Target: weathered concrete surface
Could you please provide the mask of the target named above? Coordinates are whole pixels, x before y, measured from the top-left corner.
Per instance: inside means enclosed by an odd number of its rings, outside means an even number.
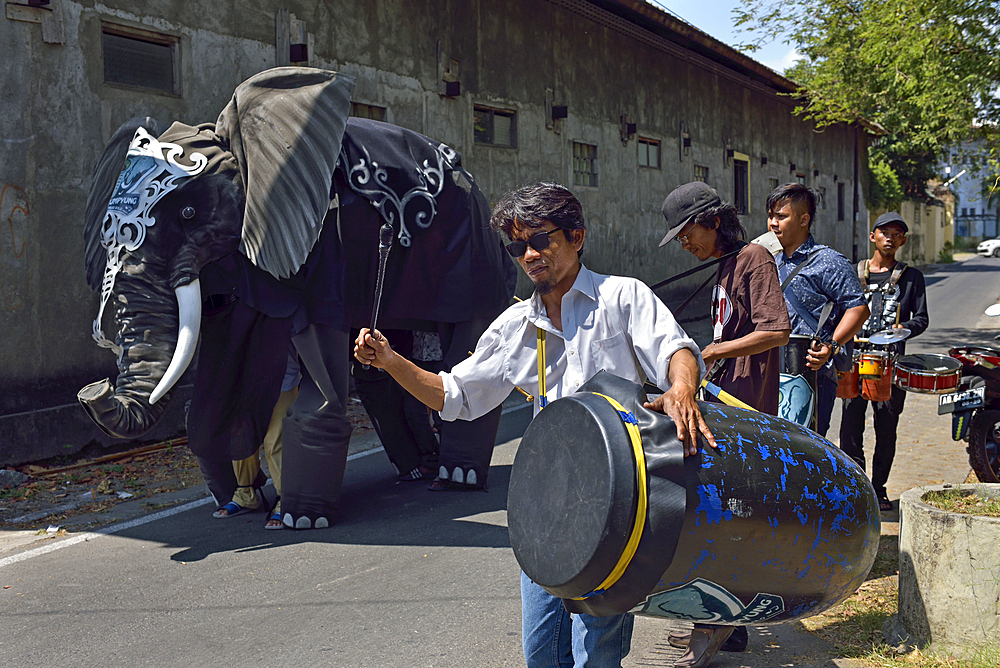
[[[213,122],[240,81],[281,61],[276,46],[276,11],[291,9],[309,34],[310,65],[356,75],[355,101],[384,108],[387,120],[455,146],[491,202],[508,189],[542,179],[570,184],[583,201],[590,231],[584,260],[594,270],[636,276],[652,284],[697,263],[678,247],[657,248],[664,224],[659,208],[667,191],[694,178],[696,165],[707,170],[707,180],[728,200],[734,197],[734,159],[747,158],[749,211],[742,219],[751,238],[764,231],[763,201],[773,184],[799,179],[826,192],[827,207],[820,210],[813,228],[818,240],[851,255],[856,236],[851,220],[855,128],[833,126],[820,133],[792,113],[794,102],[757,75],[732,63],[742,57],[722,45],[698,51],[658,23],[634,17],[634,3],[576,0],[387,0],[369,4],[346,0],[292,4],[264,0],[182,3],[159,0],[52,0],[48,9],[23,6],[0,21],[0,228],[0,466],[11,462],[12,447],[44,459],[103,436],[67,416],[79,387],[114,373],[114,356],[94,345],[89,335],[99,300],[84,283],[83,213],[93,166],[114,129],[131,117],[148,114],[164,124]],[[175,43],[176,91],[172,94],[106,83],[101,33],[106,26]],[[476,143],[472,114],[477,105],[516,113],[514,147]],[[573,186],[573,141],[597,146],[598,187]],[[462,94],[452,99],[441,95],[441,63],[452,63]],[[654,167],[638,164],[638,137],[660,143],[660,160]],[[551,103],[568,106],[568,118],[553,122],[547,110]],[[57,14],[62,29],[56,41],[41,22]],[[679,299],[701,280],[694,276],[665,297]],[[621,116],[637,124],[635,136],[622,138]],[[846,213],[837,209],[837,192],[847,193]],[[692,145],[682,150],[682,126]]]
[[[948,512],[922,502],[924,495],[933,490],[956,489],[956,485],[945,484],[912,489],[903,493],[900,499],[899,576],[899,623],[917,642],[929,642],[933,649],[965,657],[1000,642],[1000,519]],[[978,484],[964,486],[978,494],[1000,498],[1000,484]]]

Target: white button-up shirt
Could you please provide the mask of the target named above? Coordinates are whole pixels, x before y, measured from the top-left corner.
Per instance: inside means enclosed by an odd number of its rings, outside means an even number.
[[[451,372],[442,372],[445,396],[441,417],[448,421],[459,419],[472,420],[496,408],[517,385],[535,396],[535,413],[539,412],[537,353],[537,328],[547,332],[545,344],[547,398],[551,401],[572,393],[599,371],[604,370],[637,383],[649,380],[662,389],[669,388],[668,374],[670,358],[679,348],[687,348],[694,354],[703,374],[704,367],[699,348],[677,323],[669,310],[644,283],[632,278],[596,274],[582,266],[573,286],[562,298],[561,315],[563,328],[560,332],[548,318],[538,295],[510,307],[495,320],[479,340],[472,356],[453,367]]]

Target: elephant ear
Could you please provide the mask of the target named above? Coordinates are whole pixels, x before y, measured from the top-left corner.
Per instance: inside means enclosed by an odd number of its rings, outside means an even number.
[[[106,147],[95,168],[86,208],[84,233],[87,283],[95,291],[100,291],[107,261],[107,252],[102,245],[101,238],[102,226],[108,205],[119,177],[124,167],[129,147],[137,129],[141,127],[154,137],[160,135],[160,127],[156,120],[148,117],[136,117],[127,121],[116,130]]]
[[[354,78],[333,72],[309,68],[284,67],[264,71],[241,84],[218,119],[215,132],[227,142],[240,167],[246,193],[246,209],[240,249],[255,265],[280,279],[289,277],[301,267],[320,234],[324,217],[329,208],[332,180],[350,107]]]

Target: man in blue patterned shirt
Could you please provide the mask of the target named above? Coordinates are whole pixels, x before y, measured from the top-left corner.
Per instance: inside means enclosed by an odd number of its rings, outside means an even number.
[[[870,314],[857,273],[846,257],[832,248],[817,244],[812,236],[810,226],[815,217],[817,195],[809,188],[797,182],[777,187],[767,198],[768,227],[775,234],[783,250],[776,259],[780,279],[784,281],[798,266],[806,262],[785,288],[784,292],[792,327],[792,335],[819,336],[806,355],[807,367],[818,371],[817,388],[817,432],[824,437],[828,429],[836,397],[837,379],[832,359],[844,344],[851,342]],[[821,331],[816,332],[821,310],[831,300],[835,305]]]

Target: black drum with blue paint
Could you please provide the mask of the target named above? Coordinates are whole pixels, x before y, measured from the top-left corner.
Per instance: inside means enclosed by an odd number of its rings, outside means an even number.
[[[538,414],[524,434],[512,468],[508,504],[508,523],[513,551],[526,576],[563,600],[570,611],[604,616],[627,612],[717,624],[762,624],[784,622],[815,615],[847,598],[863,583],[873,564],[881,531],[877,496],[864,472],[837,448],[808,429],[773,416],[719,404],[698,404],[720,448],[714,450],[701,439],[699,454],[685,459],[671,418],[641,407],[646,398],[642,387],[602,371],[574,394],[556,400]]]

